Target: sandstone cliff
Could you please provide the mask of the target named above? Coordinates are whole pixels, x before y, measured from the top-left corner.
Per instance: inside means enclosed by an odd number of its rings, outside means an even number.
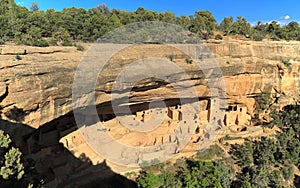
[[[2,46],[0,60],[0,95],[2,118],[6,119],[15,120],[27,124],[33,128],[37,128],[42,125],[71,111],[71,99],[72,83],[75,71],[84,53],[78,51],[74,48],[70,47],[58,47],[40,48],[24,46]],[[291,102],[299,96],[299,61],[300,47],[298,42],[260,42],[238,41],[224,42],[208,42],[207,44],[218,61],[222,70],[226,83],[226,92],[230,102],[246,103],[250,113],[253,113],[253,101],[250,96],[264,90],[273,88],[282,93],[280,100],[284,105]],[[147,56],[147,54],[156,53],[156,56],[165,57],[176,54],[173,49],[157,45],[144,47],[133,53],[127,52],[123,60],[132,60]],[[292,66],[286,67],[281,61],[288,61],[292,63]],[[21,56],[23,60],[15,60],[16,53]],[[107,83],[101,83],[98,85],[108,85],[111,80],[107,79]],[[107,73],[107,77],[114,77],[113,73]]]

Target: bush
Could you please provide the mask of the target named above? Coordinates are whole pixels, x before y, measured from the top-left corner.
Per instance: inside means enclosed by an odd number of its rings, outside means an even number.
[[[285,180],[288,181],[292,178],[294,174],[294,170],[292,165],[289,165],[283,168],[282,169],[282,173]]]
[[[222,40],[223,39],[222,35],[218,34],[215,36],[216,41],[217,40]]]
[[[4,45],[5,43],[6,42],[2,39],[0,39],[0,45]]]
[[[49,45],[53,46],[57,46],[57,40],[53,38],[52,37],[49,41]]]
[[[40,40],[33,40],[32,42],[32,46],[43,47],[48,47],[49,45],[49,44],[46,40],[42,39]]]
[[[188,64],[192,64],[193,60],[191,59],[185,59],[186,63]]]
[[[37,40],[32,40],[34,41],[30,41],[29,44],[31,46],[39,46],[39,41]]]
[[[73,43],[72,42],[68,40],[64,40],[61,44],[63,46],[73,46]]]
[[[252,40],[257,41],[261,41],[265,38],[264,37],[263,35],[259,33],[255,33],[254,35],[253,33]]]
[[[256,107],[257,113],[259,113],[263,112],[270,107],[270,106],[272,102],[272,100],[271,93],[267,91],[263,91],[257,95],[256,100]]]
[[[234,139],[227,134],[224,138],[224,140],[232,140]]]
[[[20,55],[16,55],[15,59],[18,60],[22,60],[22,57]]]
[[[215,157],[223,157],[224,155],[224,151],[217,145],[211,145],[208,149],[200,151],[198,151],[197,155],[197,159],[200,160],[210,160],[214,158]]]
[[[293,64],[291,63],[287,60],[283,60],[282,63],[287,67],[291,66]]]
[[[77,45],[76,46],[78,51],[84,51],[85,48],[81,45],[79,44]]]
[[[32,44],[32,39],[27,36],[29,35],[21,35],[21,37],[14,40],[15,43],[19,45],[23,44],[24,45],[31,46]]]
[[[48,47],[49,45],[48,41],[47,41],[43,39],[39,41],[39,47]]]

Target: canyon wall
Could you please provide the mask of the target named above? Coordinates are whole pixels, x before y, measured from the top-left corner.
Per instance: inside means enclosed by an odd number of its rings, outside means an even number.
[[[72,110],[71,102],[72,86],[75,71],[84,53],[76,50],[74,47],[58,47],[40,48],[24,46],[1,46],[0,65],[0,102],[2,119],[24,123],[34,128],[38,128],[46,123],[51,121],[68,113]],[[254,101],[253,96],[262,91],[269,90],[274,94],[276,93],[280,96],[279,101],[280,106],[293,102],[299,97],[299,76],[300,46],[298,42],[263,42],[241,41],[209,41],[206,44],[211,50],[218,62],[225,80],[228,103],[241,103],[247,106],[250,114],[253,115]],[[129,62],[141,58],[151,56],[167,58],[174,55],[174,61],[180,63],[184,64],[186,58],[181,52],[176,49],[162,45],[143,45],[138,47],[133,47],[122,54],[121,52],[122,61]],[[115,77],[118,71],[112,72],[104,72],[98,84],[99,88],[96,88],[98,92],[97,99],[98,103],[109,101],[109,97],[105,96],[109,90],[112,83],[111,78]],[[163,89],[164,85],[153,86],[159,83],[153,83],[152,89],[145,87],[142,92],[137,92],[133,94],[136,101],[146,100],[156,95],[167,98],[169,95],[168,90],[161,92],[157,92],[157,88],[162,87]],[[209,96],[208,90],[205,90],[205,84],[200,84],[202,92],[198,95]],[[193,70],[193,66],[184,65],[186,70]],[[281,62],[289,61],[292,65],[288,67]],[[18,53],[22,58],[22,60],[16,60],[15,57]],[[196,78],[201,82],[201,77]]]

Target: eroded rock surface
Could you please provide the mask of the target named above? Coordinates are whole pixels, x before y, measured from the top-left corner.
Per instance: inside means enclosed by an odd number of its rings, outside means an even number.
[[[1,46],[2,51],[0,61],[0,92],[2,112],[2,118],[15,120],[10,112],[13,110],[19,112],[17,120],[36,128],[71,111],[71,95],[74,72],[84,53],[78,51],[72,47],[56,47],[42,48],[23,46]],[[298,42],[259,42],[231,41],[218,43],[210,42],[206,43],[218,61],[223,72],[226,84],[226,92],[230,103],[236,102],[245,104],[248,108],[249,113],[253,115],[254,101],[251,96],[265,90],[269,90],[275,93],[275,89],[281,96],[279,103],[283,105],[291,102],[299,96],[299,60],[300,48]],[[151,56],[169,58],[172,54],[174,57],[174,61],[182,64],[187,69],[193,70],[193,65],[184,65],[186,57],[179,52],[172,48],[161,45],[142,45],[131,49],[120,55],[123,62],[130,62],[134,60]],[[136,101],[149,98],[159,95],[166,98],[169,94],[168,88],[157,86],[144,88],[143,92],[135,92],[134,95]],[[117,67],[115,72],[103,72],[101,80],[99,84],[99,98],[98,102],[109,101],[109,98],[101,94],[108,92],[112,79],[117,72]],[[209,96],[208,90],[205,90],[205,84],[198,84],[201,89],[201,95]],[[287,68],[281,61],[288,61],[293,64]],[[15,60],[15,54],[20,54],[23,60]],[[157,92],[162,88],[166,90],[162,92]],[[26,49],[27,55],[22,55]],[[200,83],[202,78],[198,78]]]

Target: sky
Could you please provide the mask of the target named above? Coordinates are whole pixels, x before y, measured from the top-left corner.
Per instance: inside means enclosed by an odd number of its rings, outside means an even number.
[[[287,0],[283,1],[279,0],[240,0],[186,0],[188,1],[180,0],[56,0],[52,1],[48,0],[15,0],[16,3],[29,8],[32,1],[37,2],[42,10],[53,8],[56,10],[62,10],[63,8],[74,7],[87,9],[96,7],[96,6],[105,3],[111,10],[112,8],[129,11],[135,11],[138,7],[142,7],[148,10],[154,10],[159,12],[166,11],[174,12],[177,16],[194,14],[198,10],[209,10],[216,19],[219,24],[224,17],[232,16],[235,18],[238,16],[244,16],[251,24],[255,24],[257,21],[268,22],[275,20],[283,24],[285,24],[291,21],[300,21],[300,0]]]

